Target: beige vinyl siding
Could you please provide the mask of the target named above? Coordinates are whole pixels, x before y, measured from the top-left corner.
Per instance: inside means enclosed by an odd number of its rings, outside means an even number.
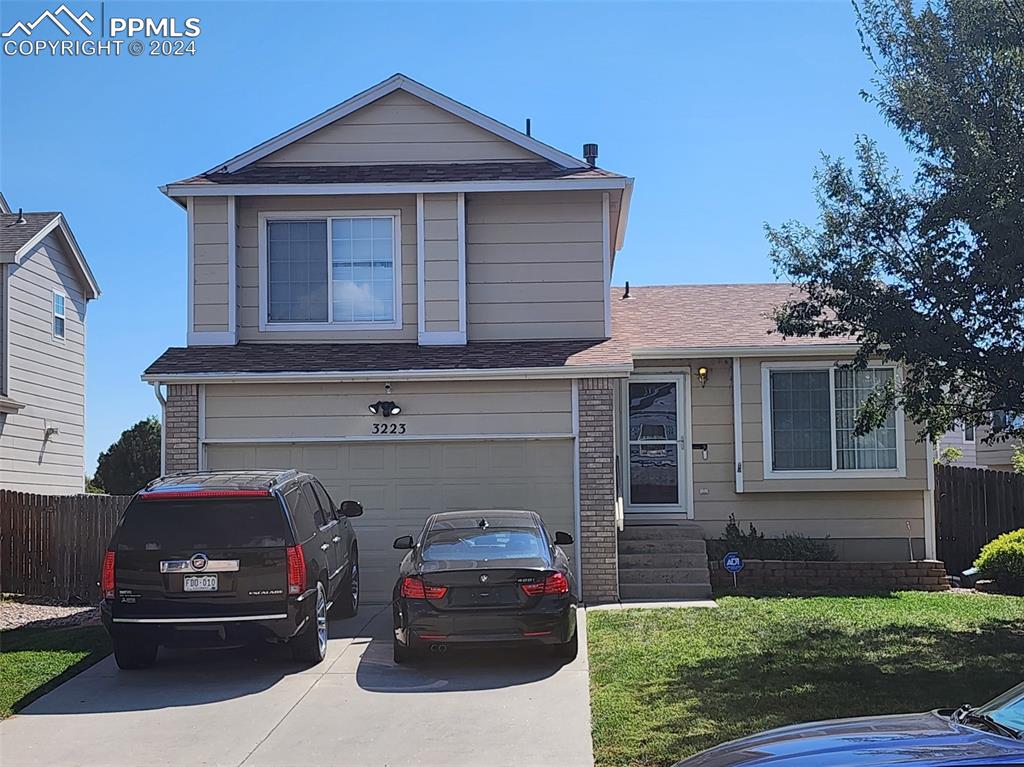
[[[223,332],[228,330],[228,197],[197,197],[192,199],[193,211],[193,330],[197,332]]]
[[[53,232],[33,251],[11,266],[8,282],[9,322],[7,337],[8,371],[8,396],[26,406],[16,414],[0,415],[0,487],[40,493],[67,494],[82,492],[84,484],[84,424],[85,326],[86,306],[79,275],[58,234]],[[54,339],[52,329],[52,305],[54,288],[65,294],[65,341]],[[58,433],[44,440],[47,427],[57,427]]]
[[[718,537],[733,513],[744,530],[750,521],[769,537],[794,532],[816,538],[831,537],[843,559],[901,557],[907,549],[907,521],[918,550],[924,537],[924,493],[927,488],[926,445],[913,442],[916,431],[912,423],[906,423],[906,454],[908,477],[876,479],[829,476],[808,480],[764,480],[762,472],[761,391],[761,359],[743,360],[741,373],[743,405],[743,457],[744,493],[736,493],[734,441],[732,359],[702,359],[698,360],[637,361],[637,374],[676,373],[688,366],[694,372],[703,365],[709,369],[708,383],[702,388],[694,375],[691,385],[692,444],[707,443],[709,456],[704,460],[701,451],[692,450],[694,518],[709,537]]]
[[[458,199],[456,194],[424,194],[424,281],[424,330],[428,332],[459,332],[459,291],[460,283],[459,264]]]
[[[382,383],[249,384],[205,385],[205,438],[210,440],[315,439],[372,438],[372,424],[405,422],[407,439],[437,436],[568,434],[572,432],[570,383],[566,381],[464,381],[422,382],[393,382],[391,394],[385,395]],[[386,419],[369,414],[368,405],[380,399],[391,399],[401,406],[402,414]]]
[[[417,341],[416,226],[416,195],[334,196],[238,197],[236,217],[237,228],[238,320],[239,341],[292,342],[297,341],[362,342]],[[402,328],[383,330],[348,330],[336,327],[303,331],[261,331],[259,327],[259,213],[270,215],[274,212],[312,211],[327,212],[356,211],[361,210],[399,210],[401,218],[401,238]]]
[[[977,440],[977,464],[991,469],[1005,471],[1012,471],[1012,465],[1011,461],[1015,442],[1008,440],[1004,440],[993,443],[986,443],[982,440],[988,437],[991,432],[988,426],[978,427],[976,436]]]
[[[467,332],[469,341],[604,338],[604,303],[608,298],[604,281],[601,192],[579,191],[571,192],[475,193],[466,195],[467,284]]]
[[[326,165],[416,163],[447,163],[532,160],[541,159],[523,148],[404,91],[395,91],[372,103],[263,158],[259,165]]]
[[[558,530],[573,531],[572,442],[567,439],[523,440],[403,443],[399,441],[360,444],[272,445],[268,444],[212,445],[207,450],[207,463],[212,468],[265,467],[295,467],[313,474],[323,482],[335,503],[352,497],[364,504],[364,515],[351,520],[357,535],[363,602],[388,603],[403,552],[392,549],[392,541],[400,535],[416,535],[430,514],[451,510],[501,508],[530,509],[542,515],[552,535]],[[563,547],[567,555],[573,557],[573,547]]]

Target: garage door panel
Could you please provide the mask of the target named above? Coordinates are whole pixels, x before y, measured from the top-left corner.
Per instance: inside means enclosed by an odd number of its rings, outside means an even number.
[[[352,497],[364,504],[365,514],[352,520],[358,537],[364,599],[368,602],[389,602],[396,572],[404,553],[391,548],[394,537],[417,534],[429,514],[449,510],[499,508],[522,508],[535,510],[544,517],[550,530],[573,531],[572,443],[568,440],[521,440],[484,442],[380,443],[293,445],[210,445],[205,449],[209,468],[269,467],[296,468],[318,475],[336,502]]]

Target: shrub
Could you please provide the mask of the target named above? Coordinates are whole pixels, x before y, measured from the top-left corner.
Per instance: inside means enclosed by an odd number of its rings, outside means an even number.
[[[974,564],[980,570],[983,577],[994,580],[1001,590],[1012,593],[1024,594],[1024,529],[1020,529],[999,536],[984,546]]]
[[[721,538],[707,542],[709,558],[720,559],[728,552],[735,551],[746,559],[797,561],[834,561],[838,558],[831,545],[825,540],[817,540],[795,533],[788,533],[778,538],[767,538],[752,523],[748,523],[748,532],[741,531],[734,515],[730,515],[729,522]]]

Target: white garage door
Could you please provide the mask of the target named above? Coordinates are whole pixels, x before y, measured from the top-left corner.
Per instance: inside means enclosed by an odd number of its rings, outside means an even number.
[[[480,508],[515,508],[535,510],[543,516],[552,534],[557,530],[573,531],[572,443],[568,440],[505,440],[485,442],[384,442],[373,444],[207,445],[206,468],[295,468],[315,474],[324,483],[336,503],[351,497],[364,503],[365,515],[354,520],[359,544],[364,602],[389,602],[398,565],[404,553],[392,549],[393,538],[407,534],[417,534],[428,515],[440,511]]]

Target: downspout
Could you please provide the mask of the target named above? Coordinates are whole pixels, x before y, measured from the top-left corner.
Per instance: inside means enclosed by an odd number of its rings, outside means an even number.
[[[160,382],[151,382],[155,395],[161,406],[161,416],[160,420],[161,426],[160,470],[161,476],[166,473],[166,430],[165,426],[166,416],[166,399],[160,388]]]

